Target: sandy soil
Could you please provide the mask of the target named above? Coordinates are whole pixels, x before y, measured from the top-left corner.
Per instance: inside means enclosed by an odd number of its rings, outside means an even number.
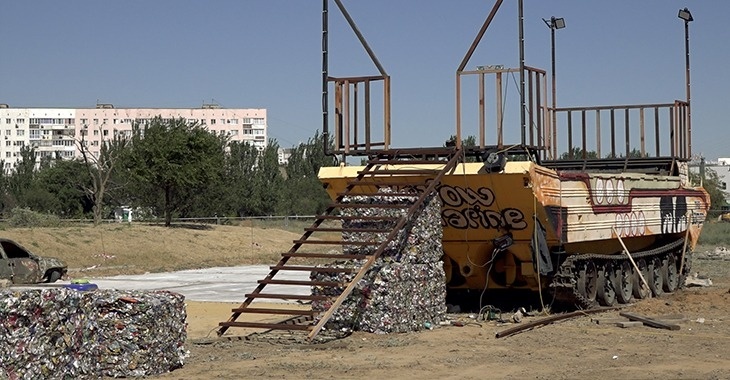
[[[676,322],[682,329],[673,331],[644,326],[624,328],[596,321],[620,318],[617,310],[576,318],[527,331],[507,338],[495,339],[495,333],[515,325],[488,321],[477,323],[466,314],[451,315],[453,319],[465,322],[463,327],[450,326],[406,334],[379,335],[357,332],[348,337],[320,344],[284,343],[267,340],[250,341],[234,338],[214,339],[217,323],[227,319],[234,304],[188,302],[189,358],[184,367],[159,377],[175,379],[305,378],[318,379],[339,378],[513,378],[558,379],[592,378],[671,379],[730,379],[730,356],[726,348],[730,343],[730,261],[698,261],[693,268],[711,276],[715,286],[707,288],[691,288],[628,306],[627,311],[649,316],[680,314],[685,318]],[[230,329],[237,336],[247,334],[243,329]],[[539,317],[528,317],[523,323]]]

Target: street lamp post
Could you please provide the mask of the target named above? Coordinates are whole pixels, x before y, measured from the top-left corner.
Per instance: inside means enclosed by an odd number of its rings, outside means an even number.
[[[688,135],[687,139],[688,143],[688,149],[687,156],[691,157],[691,107],[690,76],[690,63],[689,40],[689,23],[693,21],[692,13],[685,7],[684,9],[680,9],[677,16],[684,21],[685,46],[686,90],[687,114],[687,127]]]
[[[565,20],[562,18],[551,17],[550,20],[542,19],[551,30],[551,65],[552,97],[552,122],[553,140],[550,144],[555,144],[556,118],[556,77],[555,30],[565,28]],[[551,151],[553,150],[551,146]]]

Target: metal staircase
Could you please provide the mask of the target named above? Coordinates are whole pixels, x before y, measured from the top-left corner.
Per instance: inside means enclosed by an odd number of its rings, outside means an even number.
[[[257,289],[245,295],[246,299],[239,307],[232,310],[232,314],[228,321],[219,323],[218,336],[222,335],[231,327],[254,328],[268,330],[296,330],[307,331],[310,340],[316,336],[391,242],[406,225],[440,183],[443,177],[454,170],[461,159],[461,151],[455,147],[427,148],[386,150],[371,154],[366,166],[356,177],[349,181],[345,189],[313,223],[283,256],[276,265],[270,267],[270,273],[263,279],[258,281]],[[260,308],[251,305],[257,299],[297,300],[302,301],[333,301],[329,307],[323,312],[298,308]],[[300,271],[326,273],[355,273],[354,278],[348,282],[281,279],[276,276],[291,271]],[[395,208],[408,210],[402,217],[362,216],[342,215],[339,211],[348,208]],[[324,246],[370,246],[369,254],[351,254],[317,252],[316,248],[308,252],[299,252],[303,246],[311,247]],[[344,198],[354,196],[403,197],[417,197],[416,201],[376,204],[343,202]],[[236,321],[244,313],[267,314],[271,316],[290,316],[283,320],[272,323]],[[381,241],[364,241],[342,240],[342,233],[379,233],[388,235]],[[347,228],[341,223],[353,220],[371,222],[387,222],[390,228]],[[313,263],[335,262],[339,260],[366,260],[359,268],[325,267]],[[281,285],[288,289],[308,287],[307,295],[287,293],[263,292],[267,285]],[[311,295],[312,286],[343,290],[338,296]],[[395,190],[391,192],[378,192],[377,187],[388,187]],[[332,234],[339,234],[338,239],[332,240]],[[342,226],[332,227],[338,221]]]

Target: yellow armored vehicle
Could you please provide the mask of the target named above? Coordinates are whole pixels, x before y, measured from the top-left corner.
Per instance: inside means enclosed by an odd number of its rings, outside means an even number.
[[[431,238],[441,245],[443,269],[433,281],[444,281],[448,291],[478,291],[481,296],[496,290],[527,290],[582,308],[623,303],[676,290],[681,285],[710,206],[709,193],[689,182],[688,165],[691,155],[691,109],[689,91],[689,54],[687,58],[687,99],[650,104],[562,107],[555,105],[555,80],[548,97],[547,71],[524,64],[523,0],[509,2],[517,5],[520,47],[518,67],[468,65],[473,53],[504,2],[496,1],[456,71],[456,130],[444,132],[443,145],[435,147],[395,148],[391,142],[391,79],[346,10],[341,0],[323,0],[322,83],[323,131],[326,151],[339,158],[340,165],[321,168],[318,176],[333,202],[272,269],[227,321],[221,323],[220,335],[230,327],[304,330],[314,337],[382,255],[434,197],[440,202],[440,228]],[[354,32],[379,73],[367,76],[331,77],[328,68],[328,20],[332,1]],[[254,299],[311,300],[312,310],[257,308]],[[243,312],[294,316],[286,322],[273,323],[236,321]],[[305,287],[306,293],[266,291],[269,286]],[[565,25],[561,19],[545,20],[552,32]],[[322,260],[351,260],[353,265],[321,265]],[[469,145],[463,143],[467,128],[477,132]],[[311,273],[309,280],[284,276],[280,274]],[[685,9],[679,12],[687,27],[692,15]],[[377,213],[373,209],[405,210],[401,213]],[[509,93],[519,99],[508,99],[506,86],[519,87]],[[328,245],[340,250],[309,249]],[[462,119],[472,121],[462,129]]]
[[[334,154],[342,156],[368,156],[368,166],[323,167],[318,175],[333,199],[355,183],[355,191],[367,194],[385,186],[402,191],[423,189],[441,173],[435,188],[442,205],[444,263],[448,289],[524,289],[552,293],[556,298],[586,307],[615,304],[672,291],[682,284],[682,277],[689,269],[689,258],[699,236],[710,203],[708,193],[688,181],[688,164],[691,154],[689,81],[687,77],[687,99],[655,104],[579,107],[560,107],[548,104],[546,71],[525,65],[522,45],[518,68],[487,66],[467,67],[472,54],[503,2],[498,0],[456,72],[457,100],[456,136],[442,148],[393,149],[389,140],[389,77],[374,58],[382,74],[376,77],[326,78],[334,87]],[[469,104],[478,104],[478,140],[474,146],[462,146],[462,85],[475,79],[479,98]],[[373,142],[369,114],[371,83],[382,82],[385,111],[383,141]],[[503,125],[503,82],[519,76],[520,125]],[[507,130],[520,128],[520,141],[503,141]],[[370,182],[362,185],[352,182],[366,171]],[[551,29],[561,26],[562,19],[545,20]],[[443,171],[452,156],[462,156],[458,163]],[[496,115],[497,125],[487,126],[486,114]],[[485,94],[495,94],[493,107],[488,106]],[[365,116],[357,114],[360,100],[365,104]],[[366,99],[355,98],[364,86]],[[685,26],[692,18],[686,8],[685,13]],[[484,141],[496,132],[496,141]],[[519,1],[519,21],[523,10]]]

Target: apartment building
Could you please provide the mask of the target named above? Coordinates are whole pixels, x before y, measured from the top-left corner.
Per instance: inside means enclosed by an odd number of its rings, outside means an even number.
[[[20,157],[20,149],[24,146],[31,146],[35,148],[38,158],[50,156],[68,159],[80,156],[79,144],[82,140],[92,154],[99,154],[101,142],[117,135],[131,135],[132,125],[137,122],[144,124],[153,118],[159,116],[165,119],[183,118],[189,122],[198,122],[212,132],[226,134],[231,141],[247,142],[262,150],[267,145],[267,124],[266,109],[226,109],[214,104],[205,104],[200,108],[116,108],[111,104],[98,104],[93,108],[15,108],[0,103],[0,130],[4,143],[0,143],[0,159],[4,160],[4,170],[11,171]]]

